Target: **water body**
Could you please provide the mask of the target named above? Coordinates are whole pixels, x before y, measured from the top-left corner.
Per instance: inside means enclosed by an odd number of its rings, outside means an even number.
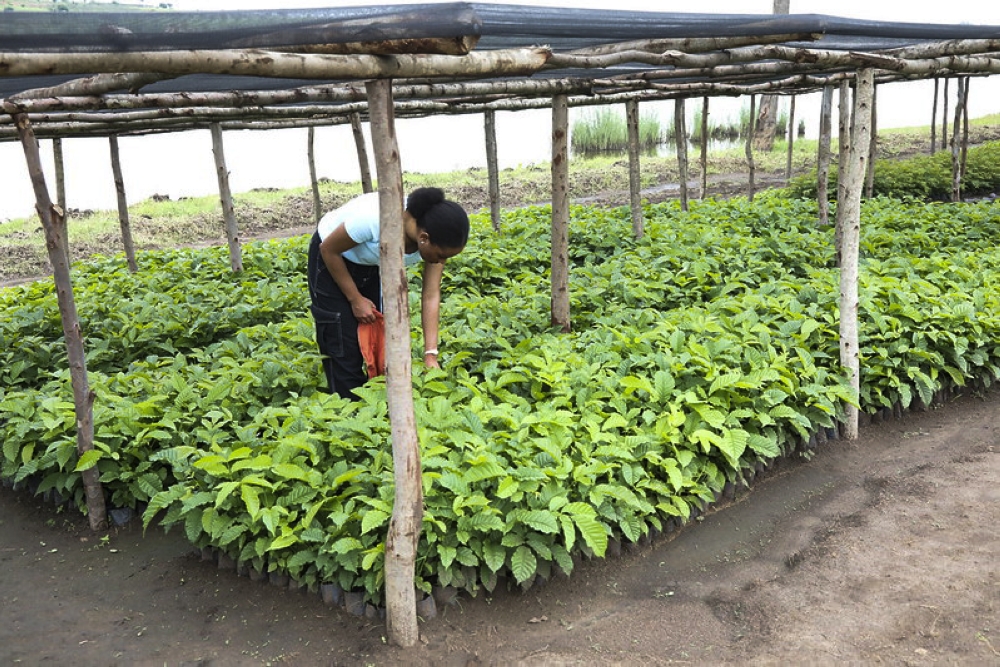
[[[167,134],[120,138],[119,143],[128,202],[136,203],[156,194],[173,198],[218,194],[211,135],[206,129]],[[226,160],[234,194],[264,187],[287,188],[309,185],[307,156],[307,129],[261,131],[231,131],[224,133]],[[432,173],[486,166],[483,117],[479,115],[397,120],[397,133],[404,172]],[[108,141],[104,138],[63,139],[68,207],[76,209],[113,210],[117,208]],[[501,169],[548,162],[550,152],[551,116],[547,109],[497,113],[498,161]],[[934,83],[927,81],[880,85],[877,109],[879,128],[920,126],[930,124]],[[34,197],[20,144],[8,141],[0,145],[0,221],[34,214]],[[349,125],[316,129],[317,176],[337,181],[358,181],[360,177],[352,133]],[[970,118],[1000,112],[1000,77],[972,80],[970,100]],[[797,97],[795,125],[804,119],[807,139],[817,137],[820,95],[816,93]],[[749,98],[713,98],[710,104],[709,121],[721,123],[738,118],[741,107],[749,107]],[[42,155],[51,197],[56,197],[51,141],[42,140]],[[641,104],[642,114],[655,112],[666,124],[673,115],[673,101]],[[687,116],[690,124],[701,105],[701,98],[688,101]],[[570,109],[570,121],[588,112],[588,107]],[[954,107],[954,86],[950,87],[950,116]]]

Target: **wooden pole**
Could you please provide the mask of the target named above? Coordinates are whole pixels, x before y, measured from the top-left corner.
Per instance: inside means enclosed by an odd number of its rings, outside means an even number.
[[[838,220],[844,221],[843,249],[840,279],[840,316],[841,364],[847,370],[851,386],[855,396],[860,395],[859,326],[858,320],[859,302],[858,278],[859,274],[860,219],[861,194],[868,159],[871,129],[871,117],[874,88],[874,69],[865,69],[858,72],[854,104],[853,125],[846,174],[842,174],[840,180],[845,183],[844,196],[838,203]],[[855,406],[848,404],[845,408],[845,436],[847,440],[857,440],[859,411]]]
[[[838,267],[842,265],[843,228],[845,222],[843,216],[844,210],[841,205],[847,195],[846,191],[850,152],[851,126],[851,117],[850,84],[846,80],[840,83],[839,98],[839,151],[837,189],[837,203],[835,237],[835,249]]]
[[[64,227],[62,237],[63,245],[63,249],[67,257],[67,261],[71,262],[68,231],[68,214],[66,208],[65,173],[63,148],[61,138],[53,138],[53,156],[56,180],[57,205],[61,213]]]
[[[109,136],[111,162],[116,193],[119,222],[126,259],[130,272],[134,273],[138,270],[134,245],[130,225],[128,205],[121,166],[119,146],[117,134]]]
[[[688,211],[688,160],[685,103],[685,98],[676,98],[675,103],[675,136],[679,173],[681,211]]]
[[[315,127],[308,128],[307,145],[307,156],[310,178],[312,197],[313,218],[314,224],[318,225],[319,221],[323,214],[317,174],[315,158]]]
[[[788,142],[785,180],[787,185],[791,179],[795,134],[795,119],[796,97],[792,95],[790,101],[788,132]]]
[[[950,79],[946,78],[945,77],[944,82],[942,98],[942,117],[941,140],[942,151],[946,145],[948,134],[948,96]]]
[[[371,112],[370,121],[379,187],[380,225],[380,270],[386,338],[387,376],[386,380],[392,443],[395,489],[393,511],[387,535],[385,551],[385,587],[388,637],[393,644],[404,647],[415,646],[419,638],[414,577],[417,548],[421,532],[423,508],[421,464],[412,391],[410,330],[408,285],[403,256],[404,245],[402,176],[394,121],[391,79],[378,79],[366,83]]]
[[[552,205],[551,278],[552,286],[551,309],[551,319],[553,326],[566,333],[571,331],[568,279],[568,264],[569,188],[568,109],[567,96],[558,94],[552,101],[552,153],[551,164],[552,186]]]
[[[487,110],[484,114],[484,125],[488,178],[488,195],[492,228],[498,234],[501,229],[501,219],[499,191],[499,175],[496,130],[496,119],[494,110]]]
[[[867,200],[873,197],[875,170],[875,164],[877,152],[878,135],[877,106],[877,94],[878,90],[877,85],[873,86],[871,104],[871,122],[870,141],[868,149],[868,159],[865,179],[864,196]]]
[[[965,77],[963,104],[963,125],[962,144],[960,166],[961,176],[963,180],[966,172],[969,135],[969,106],[968,102],[970,90],[971,77]]]
[[[360,115],[359,113],[355,112],[350,114],[350,120],[358,157],[362,188],[364,193],[369,193],[373,191],[373,186],[369,161]]]
[[[43,227],[49,259],[53,268],[53,276],[65,341],[73,391],[77,430],[77,453],[81,457],[94,448],[93,404],[95,396],[90,389],[86,366],[86,355],[72,287],[69,264],[64,249],[65,222],[60,209],[51,202],[45,180],[37,141],[27,116],[19,111],[15,105],[8,103],[3,108],[13,116],[18,129],[36,199],[36,209]],[[107,529],[106,507],[98,467],[94,465],[81,472],[90,526],[95,532]]]
[[[961,202],[961,183],[962,179],[961,160],[961,142],[960,138],[965,92],[965,79],[960,77],[956,79],[956,101],[954,113],[953,133],[951,141],[952,187],[952,202]]]
[[[745,147],[745,151],[748,167],[748,198],[752,203],[755,193],[755,165],[752,145],[755,131],[756,109],[756,95],[750,95],[750,104],[749,125]]]
[[[930,154],[933,155],[936,151],[936,145],[937,113],[939,94],[940,80],[936,77],[934,80],[934,91],[932,109],[931,127]]]
[[[222,131],[218,123],[212,123],[211,130],[216,169],[226,233],[230,254],[231,268],[235,273],[243,270],[240,240],[238,234],[238,229],[225,159],[222,135]]]
[[[701,173],[701,180],[700,197],[703,201],[707,195],[707,188],[708,178],[707,174],[708,168],[707,154],[708,150],[708,140],[709,124],[708,120],[709,112],[709,97],[705,96],[703,99],[701,123],[700,161]]]
[[[832,110],[833,86],[825,86],[822,93],[817,164],[817,185],[818,225],[823,226],[830,225],[829,216],[829,172],[831,156],[832,130]]]
[[[625,103],[628,141],[630,198],[630,206],[633,234],[636,239],[642,238],[644,234],[644,227],[641,197],[640,143],[639,130],[639,109],[637,100],[630,100]]]

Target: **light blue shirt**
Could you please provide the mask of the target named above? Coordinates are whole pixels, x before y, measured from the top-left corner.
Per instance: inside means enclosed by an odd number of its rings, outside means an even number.
[[[346,232],[358,245],[340,254],[347,260],[360,265],[378,266],[380,262],[379,240],[380,224],[379,193],[373,192],[361,195],[349,201],[342,206],[325,214],[321,219],[317,229],[322,241],[339,226],[343,225]],[[409,254],[404,254],[404,263],[408,266],[419,262],[421,258],[419,251]]]

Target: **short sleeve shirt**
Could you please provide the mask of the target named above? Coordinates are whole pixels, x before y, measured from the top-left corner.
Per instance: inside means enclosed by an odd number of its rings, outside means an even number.
[[[318,225],[317,231],[322,241],[339,226],[343,225],[347,234],[358,245],[340,254],[347,260],[360,265],[377,266],[380,262],[379,238],[380,222],[379,193],[374,192],[361,195],[349,201],[339,208],[329,212],[322,217]],[[408,266],[419,262],[421,257],[418,251],[410,254],[404,254],[404,263]]]

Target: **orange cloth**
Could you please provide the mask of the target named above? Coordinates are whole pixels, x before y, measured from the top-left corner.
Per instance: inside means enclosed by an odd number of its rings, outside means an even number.
[[[375,322],[358,324],[358,336],[359,344],[366,366],[369,379],[385,374],[386,367],[385,352],[385,330],[383,314],[375,310],[376,314]]]

